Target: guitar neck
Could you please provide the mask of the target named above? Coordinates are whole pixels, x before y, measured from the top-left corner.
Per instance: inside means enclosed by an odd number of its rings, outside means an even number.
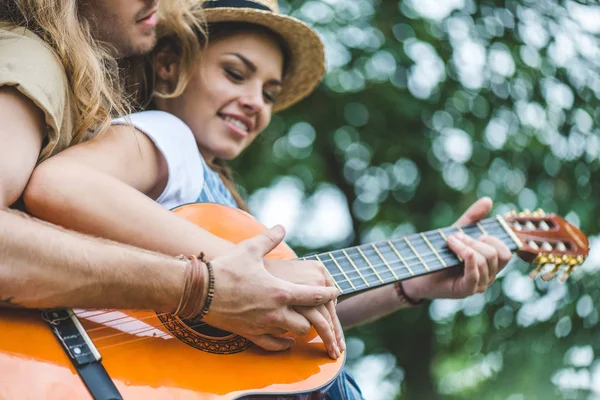
[[[460,232],[475,238],[485,234],[498,238],[512,251],[518,250],[520,246],[519,240],[501,217],[484,219],[473,225],[458,227],[451,227],[413,234],[397,238],[304,257],[303,260],[317,260],[323,263],[343,296],[423,275],[460,265],[462,261],[448,248],[446,241],[450,235]]]

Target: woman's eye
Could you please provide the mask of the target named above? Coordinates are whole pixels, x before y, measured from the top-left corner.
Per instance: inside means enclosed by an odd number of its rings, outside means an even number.
[[[242,81],[244,77],[239,73],[236,71],[231,69],[225,68],[225,70],[228,76],[237,81]]]
[[[275,95],[274,95],[270,93],[265,91],[264,93],[263,91],[263,95],[268,102],[270,103],[274,103],[275,101]]]

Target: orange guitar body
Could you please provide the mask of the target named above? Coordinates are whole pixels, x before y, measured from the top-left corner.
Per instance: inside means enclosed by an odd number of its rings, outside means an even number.
[[[104,313],[96,311],[77,312],[80,321],[102,356],[102,362],[124,399],[220,399],[293,397],[313,393],[314,398],[336,378],[344,364],[344,357],[334,361],[328,357],[321,339],[314,332],[299,339],[293,349],[282,352],[266,352],[235,335],[221,333],[214,337],[207,333],[187,332],[176,327],[176,321],[160,320],[153,311],[112,311]],[[38,311],[24,310],[0,310],[0,399],[87,399],[91,397],[57,339]],[[192,204],[177,208],[176,213],[219,236],[236,243],[256,235],[266,229],[251,216],[238,210],[214,204]],[[282,244],[269,255],[271,258],[288,259],[297,257],[288,246]]]

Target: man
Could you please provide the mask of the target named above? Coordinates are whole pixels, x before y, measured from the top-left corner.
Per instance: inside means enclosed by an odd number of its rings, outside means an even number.
[[[125,2],[117,0],[15,1],[0,3],[0,191],[0,306],[43,308],[59,307],[102,308],[139,308],[170,312],[176,309],[184,287],[186,262],[134,248],[77,234],[26,216],[10,208],[18,208],[23,191],[36,164],[69,146],[101,133],[110,122],[111,111],[124,112],[128,109],[116,73],[116,58],[149,51],[154,45],[158,11],[173,24],[192,24],[190,4],[182,0],[165,2],[160,9],[158,1],[133,0]],[[324,269],[316,263],[306,263],[305,267],[313,269],[313,281],[321,286],[296,285],[276,278],[265,270],[262,257],[283,239],[284,230],[276,227],[238,246],[226,256],[214,259],[213,263],[217,285],[211,309],[210,324],[253,338],[254,342],[267,349],[280,350],[292,346],[293,340],[272,336],[273,332],[289,331],[302,334],[309,329],[311,321],[292,309],[294,305],[314,306],[329,303],[337,297],[337,289],[328,287]],[[204,231],[197,236],[199,249],[214,257],[226,245]],[[333,312],[324,326],[317,326],[324,339],[337,318]],[[261,284],[238,287],[235,283],[248,279]],[[188,29],[190,46],[197,45],[194,29]],[[331,345],[338,340],[330,334]]]

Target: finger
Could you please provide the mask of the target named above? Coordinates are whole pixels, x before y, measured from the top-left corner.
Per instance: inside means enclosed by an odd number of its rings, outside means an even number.
[[[335,281],[332,276],[329,272],[326,267],[323,263],[321,263],[321,267],[323,272],[324,279],[325,277],[326,286],[333,287],[335,287],[336,284]]]
[[[268,334],[274,336],[278,336],[284,334],[288,332],[288,330],[280,327],[273,327],[266,329],[266,334]]]
[[[339,358],[340,354],[337,344],[337,340],[334,333],[333,323],[325,316],[329,314],[326,310],[324,306],[314,307],[308,307],[300,306],[296,308],[304,317],[310,321],[323,341],[330,357],[334,359]]]
[[[482,219],[491,211],[493,204],[492,200],[488,197],[482,197],[470,206],[460,218],[456,221],[455,225],[467,225],[473,223]]]
[[[509,248],[499,239],[495,237],[491,236],[485,236],[481,239],[496,249],[498,256],[498,272],[502,270],[508,263],[512,259],[512,254]]]
[[[496,275],[498,271],[498,255],[497,251],[494,247],[480,239],[488,235],[484,235],[478,240],[477,240],[467,235],[459,234],[458,237],[460,239],[468,246],[474,249],[474,250],[485,258],[485,266],[486,272],[484,276],[489,277],[489,280],[486,280],[486,284],[490,283],[494,280]]]
[[[243,248],[247,249],[261,259],[281,243],[285,235],[285,229],[279,224],[264,232],[241,243]]]
[[[289,311],[284,315],[282,325],[279,327],[300,336],[306,335],[309,331],[311,327],[311,321],[310,321],[294,309],[291,307],[289,307]]]
[[[328,302],[325,306],[329,312],[330,315],[333,321],[334,327],[334,334],[335,334],[338,346],[343,352],[346,348],[342,327],[338,317],[334,301],[332,302]]]
[[[464,271],[463,275],[456,283],[452,290],[453,297],[462,297],[476,293],[477,288],[479,281],[479,271],[476,260],[474,251],[453,235],[449,237],[447,242],[450,249],[456,254],[463,258],[464,262]]]
[[[310,306],[317,306],[325,304],[336,299],[340,293],[336,287],[332,287],[312,286],[295,284],[285,281],[281,281],[290,295],[289,300],[289,305]]]
[[[266,350],[271,351],[281,351],[286,350],[290,348],[295,344],[295,340],[290,337],[277,337],[265,334],[266,335],[247,335],[246,337],[254,343],[260,347]]]

